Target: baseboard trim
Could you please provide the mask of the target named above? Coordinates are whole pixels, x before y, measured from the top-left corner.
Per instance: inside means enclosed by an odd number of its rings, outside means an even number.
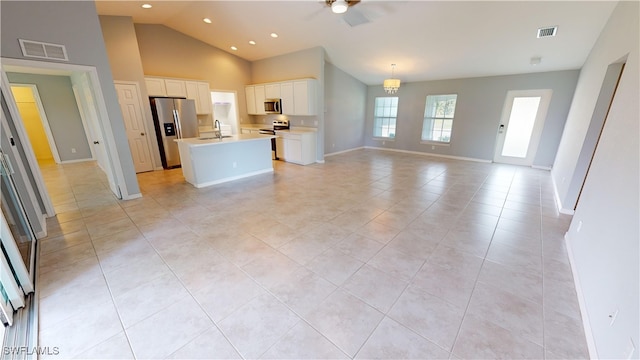
[[[142,198],[142,194],[141,193],[137,193],[135,194],[127,195],[123,195],[123,199],[121,200],[131,200],[135,199]]]
[[[329,156],[333,156],[350,152],[363,149],[366,147],[356,147],[358,148],[354,148],[340,151],[331,153],[328,153],[324,155],[325,157]]]
[[[575,264],[569,233],[567,232],[564,237],[565,243],[567,250],[570,265],[573,277],[575,289],[576,290],[582,321],[583,327],[588,348],[589,356],[592,359],[599,359],[598,355],[593,332],[591,327],[584,297],[581,287],[577,269]]]
[[[551,171],[552,169],[552,167],[550,166],[545,166],[534,165],[530,166],[534,169],[537,169]]]
[[[386,148],[366,146],[365,145],[364,149],[369,149],[387,151],[397,152],[417,155],[428,156],[458,160],[477,162],[486,163],[492,163],[492,161],[483,159],[464,157],[455,156],[429,153],[414,151],[403,150]]]
[[[574,215],[575,211],[576,210],[572,210],[563,208],[559,193],[558,192],[558,187],[554,177],[552,173],[551,175],[552,185],[553,186],[554,194],[554,198],[556,205],[557,210],[562,214],[570,215]]]
[[[60,164],[68,164],[77,163],[86,162],[95,161],[95,159],[89,158],[87,159],[83,159],[69,160],[61,161]]]

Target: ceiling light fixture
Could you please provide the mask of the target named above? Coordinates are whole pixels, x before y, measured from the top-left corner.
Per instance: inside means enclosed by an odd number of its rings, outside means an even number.
[[[272,33],[269,35],[273,38],[278,38],[278,34],[276,33]]]
[[[384,80],[383,85],[384,90],[389,94],[396,94],[400,86],[400,79],[394,78],[394,72],[396,65],[397,64],[391,64],[392,67],[391,78],[387,79]]]
[[[252,40],[250,40],[249,43],[251,45],[256,45],[256,42]]]
[[[213,21],[209,18],[204,18],[203,21],[204,22],[208,24],[211,24],[212,22]]]
[[[239,49],[235,46],[231,46],[231,50],[236,51]]]
[[[152,8],[152,5],[147,3],[144,4],[140,6],[145,9],[148,9]]]
[[[332,12],[337,14],[341,14],[346,12],[348,8],[348,3],[344,0],[335,0],[331,5]]]

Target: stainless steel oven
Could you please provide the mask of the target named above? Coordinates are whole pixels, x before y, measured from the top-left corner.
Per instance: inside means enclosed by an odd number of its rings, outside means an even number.
[[[276,135],[276,130],[287,130],[290,128],[288,120],[274,120],[271,128],[264,128],[259,130],[260,135],[261,134]],[[276,138],[271,138],[272,159],[279,160],[276,144]]]

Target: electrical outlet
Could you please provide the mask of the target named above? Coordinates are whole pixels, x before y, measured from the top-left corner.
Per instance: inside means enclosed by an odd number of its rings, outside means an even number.
[[[237,168],[237,162],[233,162],[232,166],[233,164],[233,168]]]
[[[333,149],[335,146],[335,145],[333,142],[331,146]]]
[[[314,121],[314,125],[317,126],[318,125],[318,121],[316,121],[318,120]]]
[[[435,150],[435,146],[433,146],[432,145],[431,150]]]
[[[304,125],[304,120],[301,120],[301,125]]]
[[[382,145],[385,145],[386,142],[384,141],[383,140]]]
[[[71,148],[71,153],[76,153],[76,148]]]
[[[576,233],[579,233],[582,227],[583,223],[581,220],[578,223],[578,225],[576,229]]]

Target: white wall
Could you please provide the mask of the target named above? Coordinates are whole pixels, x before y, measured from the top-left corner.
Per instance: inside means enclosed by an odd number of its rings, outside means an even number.
[[[566,237],[575,278],[579,288],[583,320],[591,330],[593,339],[590,349],[592,357],[617,359],[626,358],[630,341],[634,342],[636,348],[633,358],[640,358],[640,298],[639,294],[640,222],[640,117],[639,6],[639,2],[620,2],[612,15],[583,67],[553,174],[561,196],[567,192],[566,185],[559,181],[564,177],[570,179],[608,66],[627,56],[626,66],[622,75],[589,172],[569,230]],[[613,326],[610,317],[617,309],[619,313]]]

